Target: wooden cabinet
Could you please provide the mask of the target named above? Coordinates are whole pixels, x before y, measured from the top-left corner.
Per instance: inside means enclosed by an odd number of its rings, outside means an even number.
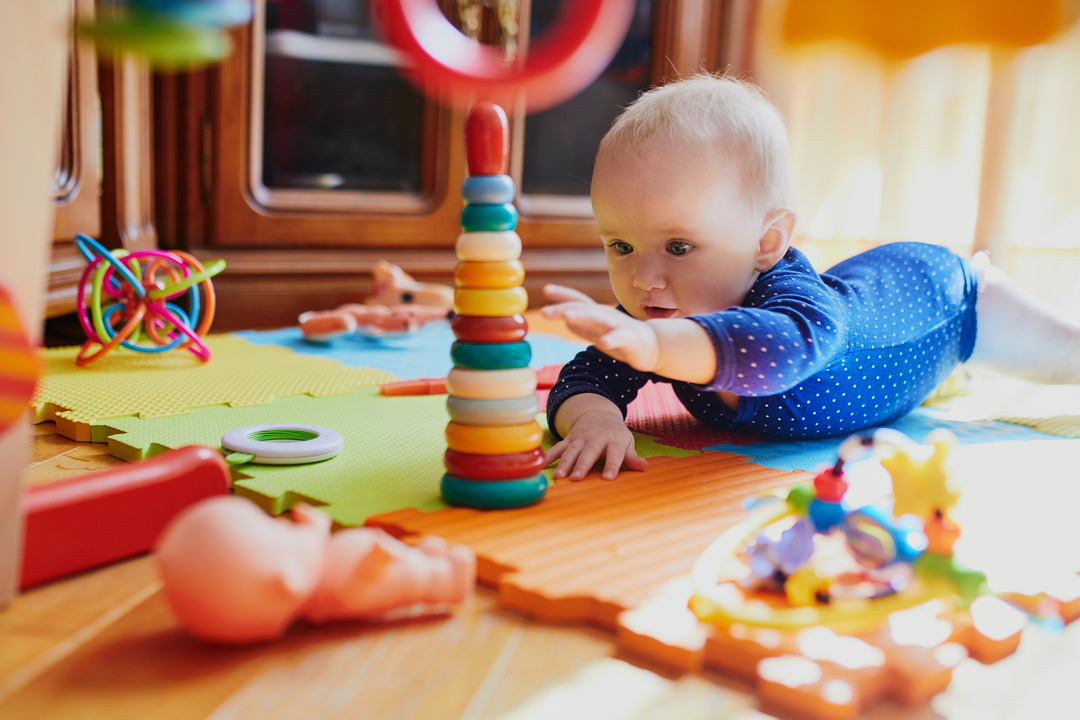
[[[450,283],[462,204],[459,187],[465,176],[462,116],[420,97],[395,70],[402,60],[376,39],[365,0],[291,0],[287,3],[256,3],[256,21],[234,33],[235,50],[223,65],[200,72],[156,77],[154,94],[157,230],[162,246],[183,248],[203,259],[225,257],[228,268],[214,280],[219,300],[216,330],[293,324],[300,312],[359,300],[371,293],[370,269],[380,258],[395,262],[420,280]],[[596,238],[587,197],[592,158],[600,135],[620,109],[644,88],[674,74],[719,67],[722,3],[718,0],[638,0],[634,26],[610,70],[569,103],[537,116],[511,115],[511,174],[516,182],[527,287],[535,305],[540,303],[539,288],[546,282],[567,283],[610,301],[603,252]],[[476,12],[481,19],[480,36],[521,48],[558,7],[558,0],[443,0],[448,18]],[[516,11],[514,23],[506,23],[507,8]]]
[[[54,237],[48,272],[45,306],[46,317],[51,318],[71,313],[76,307],[77,282],[87,264],[74,245],[75,233],[89,234],[111,248],[139,249],[156,246],[153,196],[150,71],[134,58],[98,60],[90,43],[76,40],[73,33],[70,42],[68,82],[64,90],[60,154],[54,179]],[[75,15],[85,16],[93,11],[93,0],[74,0]]]

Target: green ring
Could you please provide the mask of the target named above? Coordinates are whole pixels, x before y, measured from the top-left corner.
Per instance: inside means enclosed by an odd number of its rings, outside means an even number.
[[[543,498],[548,486],[548,480],[542,472],[535,476],[519,480],[508,480],[486,481],[462,479],[445,473],[440,482],[443,499],[450,505],[483,509],[500,509],[521,507],[537,503]]]
[[[516,226],[518,221],[518,213],[515,206],[508,203],[502,204],[467,204],[461,212],[461,224],[464,231],[469,232],[496,232],[513,230]]]
[[[531,345],[525,341],[509,343],[476,343],[457,341],[451,345],[451,358],[455,366],[468,369],[485,370],[513,369],[527,367],[532,359]]]

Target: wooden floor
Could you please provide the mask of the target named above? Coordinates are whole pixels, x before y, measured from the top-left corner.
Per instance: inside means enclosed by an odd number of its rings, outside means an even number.
[[[344,624],[324,627],[296,626],[281,642],[245,649],[224,649],[200,644],[179,632],[165,602],[150,557],[141,557],[27,591],[0,615],[0,720],[91,718],[148,718],[281,719],[363,718],[424,720],[505,718],[548,719],[713,718],[751,720],[773,716],[759,709],[748,685],[716,675],[671,677],[616,654],[611,634],[595,628],[540,623],[498,607],[493,590],[481,588],[473,603],[453,617],[388,625]],[[929,707],[915,710],[883,705],[872,710],[873,718],[1074,718],[1080,703],[1080,631],[1072,626],[1058,635],[1034,631],[1017,655],[990,667],[966,660],[956,674],[952,687]],[[49,422],[36,427],[31,483],[73,476],[118,462],[106,454],[104,445],[73,443],[55,435]],[[1052,468],[1060,465],[1062,457],[1042,457]],[[1075,440],[1061,450],[1076,453]],[[1070,482],[1080,485],[1073,466]]]

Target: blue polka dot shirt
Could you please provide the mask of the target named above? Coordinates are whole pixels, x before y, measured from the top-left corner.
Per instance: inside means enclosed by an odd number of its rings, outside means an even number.
[[[710,384],[701,386],[641,372],[590,347],[565,366],[550,394],[547,408],[549,427],[554,428],[554,415],[565,400],[579,393],[596,393],[612,401],[624,412],[646,381],[669,382],[683,405],[698,419],[715,429],[754,431],[780,437],[809,438],[845,434],[886,423],[912,410],[973,351],[976,328],[976,278],[970,263],[944,247],[918,243],[893,243],[850,257],[819,276],[802,253],[792,247],[781,261],[760,276],[741,305],[711,314],[690,316],[709,334],[717,355],[717,374]],[[736,408],[728,408],[716,393],[723,390],[740,396]]]

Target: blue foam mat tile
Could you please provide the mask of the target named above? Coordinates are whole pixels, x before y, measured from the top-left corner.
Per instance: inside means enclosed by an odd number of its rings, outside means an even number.
[[[399,379],[408,379],[446,376],[453,365],[450,356],[450,348],[455,339],[447,321],[427,323],[414,332],[402,335],[375,337],[357,333],[318,343],[306,340],[298,327],[267,331],[242,331],[235,334],[255,344],[284,346],[298,353],[332,358],[349,367],[369,367],[391,372]],[[531,332],[526,339],[532,349],[531,366],[535,368],[556,364],[564,364],[585,346],[560,337]]]
[[[903,432],[917,442],[925,442],[928,435],[935,429],[947,429],[956,435],[961,445],[971,445],[1005,441],[1020,441],[1062,439],[1019,424],[997,421],[966,421],[950,420],[940,411],[932,408],[920,407],[900,419],[883,426]],[[818,439],[765,440],[743,445],[728,443],[707,446],[703,449],[728,452],[750,458],[751,462],[771,468],[788,471],[818,471],[822,466],[835,464],[839,447],[848,435]]]

